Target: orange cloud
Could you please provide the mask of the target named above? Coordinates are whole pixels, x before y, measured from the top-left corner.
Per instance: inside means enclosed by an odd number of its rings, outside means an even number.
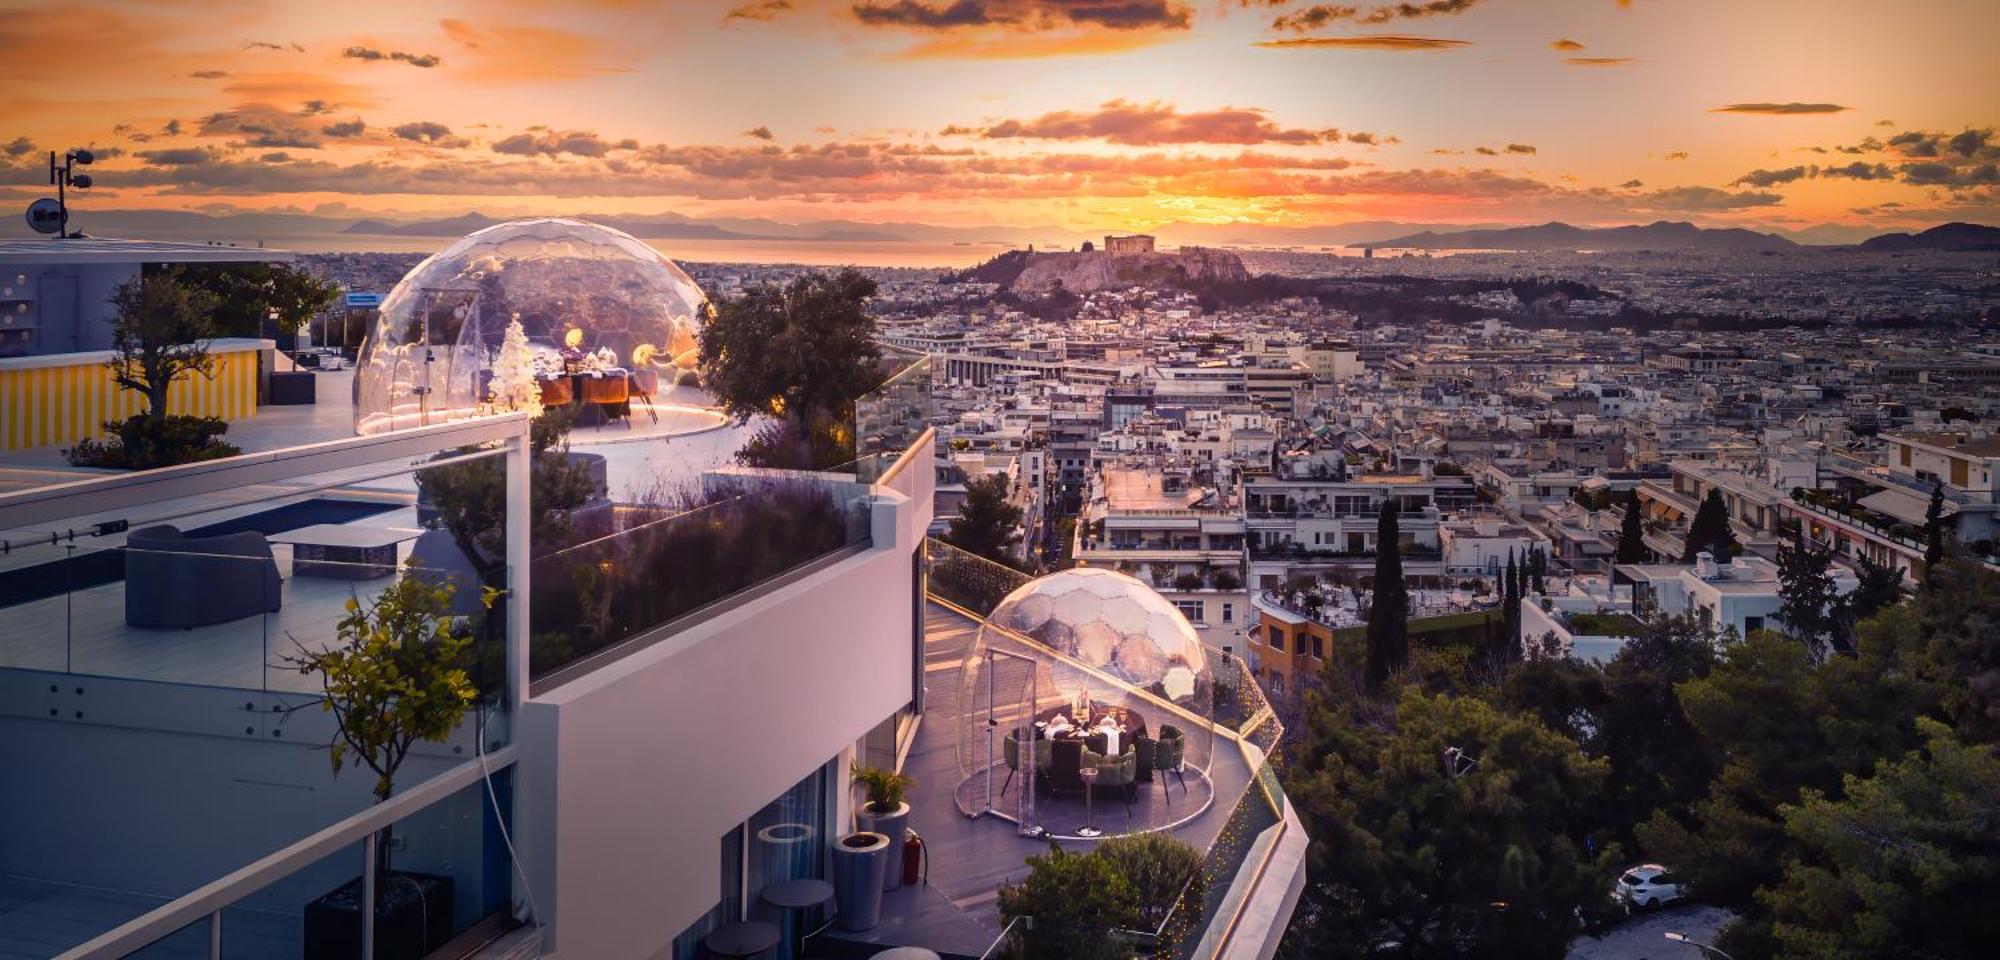
[[[1163,103],[1138,104],[1119,99],[1106,102],[1093,112],[1055,111],[1027,120],[1005,120],[978,131],[985,139],[1032,139],[1065,140],[1101,139],[1113,144],[1142,145],[1207,143],[1244,144],[1276,143],[1311,144],[1339,139],[1339,131],[1283,127],[1271,121],[1261,109],[1227,107],[1215,110],[1184,113]],[[945,133],[967,133],[970,128],[947,127]]]
[[[1830,103],[1796,102],[1743,102],[1714,108],[1709,112],[1722,113],[1776,115],[1799,115],[1826,114],[1842,112],[1851,109],[1846,106]]]
[[[1438,51],[1455,49],[1472,45],[1471,41],[1453,39],[1398,35],[1363,35],[1342,37],[1306,37],[1274,39],[1255,41],[1254,46],[1272,48],[1318,48],[1402,51]]]
[[[1585,49],[1585,45],[1579,42],[1566,38],[1562,38],[1550,43],[1550,48],[1560,52],[1570,52],[1579,51]]]
[[[1637,62],[1636,58],[1616,57],[1568,57],[1563,60],[1567,65],[1582,67],[1612,67],[1628,65]]]

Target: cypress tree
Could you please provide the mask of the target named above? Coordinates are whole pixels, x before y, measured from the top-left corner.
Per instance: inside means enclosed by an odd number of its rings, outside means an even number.
[[[1508,660],[1516,659],[1519,649],[1520,611],[1523,577],[1517,565],[1514,551],[1510,550],[1508,561],[1505,571],[1502,600],[1503,640]]]
[[[1636,564],[1646,562],[1650,552],[1644,544],[1640,502],[1636,492],[1629,492],[1614,561],[1619,564]]]
[[[1532,591],[1537,594],[1543,595],[1547,593],[1545,582],[1546,554],[1540,547],[1530,549],[1530,568]]]
[[[1690,564],[1694,562],[1698,553],[1705,550],[1717,561],[1726,563],[1732,555],[1736,544],[1725,504],[1718,489],[1712,487],[1704,498],[1691,522],[1681,562]]]
[[[1400,556],[1400,536],[1397,507],[1393,499],[1385,499],[1378,520],[1377,547],[1372,599],[1366,631],[1367,644],[1366,679],[1371,689],[1379,689],[1389,676],[1407,665],[1409,599]]]
[[[1926,512],[1924,528],[1924,573],[1926,586],[1935,581],[1935,571],[1945,558],[1946,551],[1943,528],[1943,515],[1944,499],[1941,481],[1935,483]]]

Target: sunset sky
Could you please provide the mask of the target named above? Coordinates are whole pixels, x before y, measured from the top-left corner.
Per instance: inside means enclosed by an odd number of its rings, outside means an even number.
[[[585,212],[1147,229],[1174,221],[1300,225],[1366,220],[1618,223],[1670,219],[1796,229],[1825,222],[1904,228],[1949,220],[2000,221],[2000,76],[1993,67],[2000,3],[1986,0],[1475,0],[1334,4],[1278,0],[740,0],[736,1],[524,0],[0,2],[0,151],[7,201],[43,195],[47,149],[90,145],[105,155],[91,203],[104,207],[410,214]]]

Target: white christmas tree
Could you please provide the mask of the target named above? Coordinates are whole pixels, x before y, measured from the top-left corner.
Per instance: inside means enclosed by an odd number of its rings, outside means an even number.
[[[495,361],[490,388],[491,404],[496,409],[512,411],[526,411],[532,416],[539,416],[542,411],[540,387],[536,379],[534,356],[521,323],[517,315],[509,323]]]

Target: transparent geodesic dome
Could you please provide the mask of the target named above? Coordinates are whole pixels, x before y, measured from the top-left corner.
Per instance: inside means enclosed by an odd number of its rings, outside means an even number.
[[[1025,583],[1003,598],[983,624],[960,669],[958,757],[962,775],[972,781],[992,769],[1005,773],[1002,743],[1010,734],[1021,744],[1064,725],[1099,731],[1107,716],[1123,740],[1158,739],[1171,728],[1185,738],[1185,761],[1193,775],[1206,773],[1213,755],[1215,731],[1215,682],[1200,637],[1179,610],[1143,582],[1112,570],[1086,567],[1056,572]]]
[[[539,218],[498,224],[470,234],[419,264],[386,296],[357,363],[354,417],[356,433],[368,434],[479,415],[488,396],[495,362],[510,323],[520,320],[539,376],[553,379],[585,369],[597,375],[630,375],[635,389],[650,395],[692,378],[708,301],[695,283],[671,261],[638,239],[612,228],[573,219]]]

